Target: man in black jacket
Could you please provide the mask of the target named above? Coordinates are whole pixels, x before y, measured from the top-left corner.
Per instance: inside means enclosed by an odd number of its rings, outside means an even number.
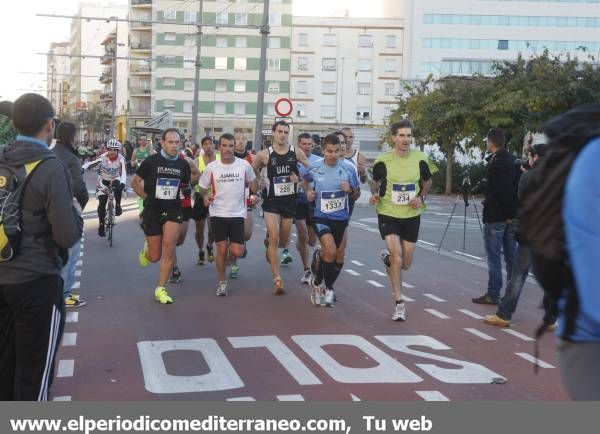
[[[75,146],[76,126],[70,122],[61,122],[57,129],[57,142],[53,150],[57,157],[67,168],[72,180],[74,197],[83,210],[89,199],[87,187],[83,178],[83,171],[80,160],[74,146]],[[66,308],[85,306],[86,302],[80,298],[78,294],[74,294],[71,289],[74,283],[75,271],[75,265],[79,258],[81,249],[81,242],[79,239],[69,250],[69,259],[62,272],[64,298]]]
[[[488,286],[487,291],[484,295],[472,299],[473,303],[495,305],[499,303],[502,284],[501,252],[503,250],[508,280],[510,281],[516,246],[513,221],[517,214],[517,198],[516,193],[517,171],[515,163],[515,157],[505,149],[505,134],[503,130],[498,128],[492,128],[487,135],[487,150],[492,154],[487,169],[485,198],[483,206],[484,240],[488,266]]]
[[[65,167],[48,148],[54,134],[54,111],[48,99],[36,94],[24,94],[15,101],[12,112],[13,123],[19,134],[14,142],[5,147],[0,154],[0,164],[19,167],[42,160],[35,169],[23,193],[20,252],[11,260],[0,262],[0,400],[47,400],[49,387],[52,381],[55,354],[61,339],[64,320],[63,284],[60,274],[66,260],[66,250],[82,237],[83,220],[74,202],[70,176]]]

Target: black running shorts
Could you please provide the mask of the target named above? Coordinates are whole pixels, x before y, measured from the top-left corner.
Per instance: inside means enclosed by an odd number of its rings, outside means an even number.
[[[317,217],[312,218],[312,227],[314,231],[317,235],[319,239],[326,234],[331,234],[333,237],[337,248],[340,246],[343,240],[344,234],[349,222],[346,220],[334,220]]]
[[[407,218],[397,218],[385,215],[378,214],[378,222],[381,238],[384,239],[388,235],[398,235],[401,239],[413,243],[417,243],[420,225],[420,215],[415,217]]]
[[[239,244],[244,244],[244,218],[240,217],[229,218],[221,217],[214,217],[210,216],[210,221],[214,242],[230,241],[228,242]]]
[[[162,235],[162,226],[168,221],[174,222],[180,224],[183,222],[182,208],[177,208],[165,210],[157,210],[146,206],[141,214],[142,220],[141,226],[146,236],[155,236]]]
[[[265,199],[262,205],[263,212],[268,213],[280,214],[282,218],[293,219],[296,215],[296,206],[297,202],[295,199],[281,200]]]
[[[193,208],[191,207],[184,207],[186,208],[182,208],[182,214],[183,222],[185,222],[189,221],[192,217],[193,212]]]
[[[305,220],[307,223],[307,225],[310,225],[310,208],[308,203],[300,202],[298,202],[297,205],[296,209],[295,220]]]
[[[199,193],[194,193],[194,204],[192,208],[192,214],[191,216],[195,221],[207,219],[209,212],[209,208],[204,205],[203,199]]]

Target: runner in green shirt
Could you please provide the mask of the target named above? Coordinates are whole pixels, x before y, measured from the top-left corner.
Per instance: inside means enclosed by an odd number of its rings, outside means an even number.
[[[401,270],[408,270],[411,265],[420,227],[420,216],[425,210],[425,197],[431,187],[431,175],[438,170],[425,153],[411,148],[413,125],[407,118],[391,125],[392,138],[394,149],[379,156],[374,163],[370,203],[376,206],[380,233],[388,248],[379,254],[384,263],[392,285],[396,304],[392,318],[396,321],[406,321],[406,311],[402,296],[402,285]]]

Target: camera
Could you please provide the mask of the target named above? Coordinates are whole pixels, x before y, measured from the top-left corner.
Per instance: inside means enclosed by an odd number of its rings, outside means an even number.
[[[527,170],[529,170],[531,167],[528,159],[516,159],[515,162],[514,162],[517,167],[522,167],[526,169]]]

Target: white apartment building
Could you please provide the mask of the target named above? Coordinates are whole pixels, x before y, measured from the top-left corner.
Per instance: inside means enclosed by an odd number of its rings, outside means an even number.
[[[381,126],[395,107],[404,60],[403,52],[404,24],[402,19],[331,17],[305,17],[293,16],[291,70],[291,96],[294,106],[293,121],[300,129],[325,132],[343,125],[366,126]]]
[[[519,53],[526,57],[542,53],[547,48],[551,54],[570,54],[583,60],[592,54],[597,62],[600,56],[600,2],[595,0],[384,0],[384,16],[404,18],[406,22],[404,52],[407,60],[404,64],[403,77],[425,79],[431,72],[435,77],[451,75],[491,74],[492,61],[516,59]]]
[[[55,112],[60,118],[67,106],[69,101],[69,84],[70,62],[68,57],[65,56],[69,54],[69,42],[61,42],[59,43],[51,43],[47,60],[47,69],[46,73],[47,87],[47,97],[53,105]]]

